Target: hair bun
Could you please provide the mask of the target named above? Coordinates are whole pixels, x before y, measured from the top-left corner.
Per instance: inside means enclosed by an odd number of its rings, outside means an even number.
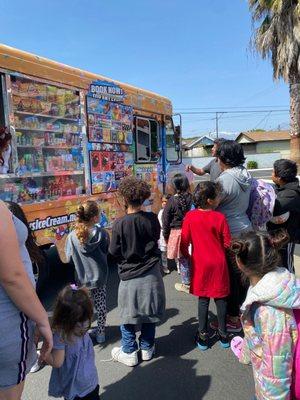
[[[270,233],[268,239],[271,246],[278,250],[279,250],[282,248],[289,242],[290,238],[288,232],[284,229],[280,229],[280,230]]]
[[[238,256],[242,255],[245,256],[247,255],[249,249],[248,244],[247,242],[240,240],[237,240],[233,241],[230,248],[233,253]]]

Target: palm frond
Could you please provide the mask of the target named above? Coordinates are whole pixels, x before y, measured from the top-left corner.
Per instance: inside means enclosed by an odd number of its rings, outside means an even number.
[[[287,81],[290,81],[292,75],[296,74],[300,76],[300,67],[299,63],[300,57],[300,0],[248,0],[250,10],[252,14],[254,37],[252,40],[257,51],[261,54],[263,58],[270,58],[273,65],[273,74],[275,79],[282,78]]]

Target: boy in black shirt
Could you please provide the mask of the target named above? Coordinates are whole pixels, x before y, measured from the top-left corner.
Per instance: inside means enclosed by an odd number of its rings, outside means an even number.
[[[158,241],[160,237],[160,225],[156,214],[142,211],[142,203],[151,196],[150,186],[145,182],[129,176],[120,183],[119,192],[124,199],[128,214],[115,222],[112,232],[112,237],[109,251],[117,259],[121,281],[119,286],[118,305],[120,311],[122,340],[121,347],[112,348],[112,358],[128,366],[134,366],[138,364],[137,352],[140,347],[142,361],[148,361],[153,357],[155,346],[155,324],[161,320],[165,309],[165,292],[160,267],[160,252],[158,248]],[[138,346],[136,340],[136,326],[141,325],[141,333]]]

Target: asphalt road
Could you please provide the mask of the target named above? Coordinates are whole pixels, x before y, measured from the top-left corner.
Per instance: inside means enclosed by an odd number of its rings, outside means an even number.
[[[178,279],[178,275],[175,271],[164,279],[167,297],[167,307],[165,319],[157,329],[157,339],[156,343],[157,353],[156,357],[149,362],[143,362],[133,369],[109,360],[112,347],[119,344],[120,336],[118,324],[117,297],[118,278],[114,268],[108,284],[108,312],[107,342],[104,347],[95,346],[96,362],[100,379],[102,400],[170,400],[177,399],[200,400],[249,400],[253,395],[253,383],[251,367],[239,364],[231,350],[221,349],[218,343],[204,353],[196,349],[193,340],[197,327],[197,299],[193,296],[179,293],[175,291],[174,284]],[[38,373],[29,375],[26,384],[23,400],[42,400],[51,399],[47,395],[47,391],[51,368],[46,367]],[[55,285],[51,283],[51,290],[53,295]],[[214,313],[214,307],[212,303],[210,308]],[[49,296],[46,298],[49,305]]]

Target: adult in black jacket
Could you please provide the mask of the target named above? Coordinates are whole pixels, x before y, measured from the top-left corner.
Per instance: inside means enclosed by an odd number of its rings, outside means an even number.
[[[277,198],[275,204],[273,220],[277,222],[276,224],[270,223],[268,228],[271,230],[275,230],[279,228],[286,228],[290,237],[290,241],[286,247],[281,251],[283,266],[293,273],[294,271],[294,257],[295,243],[299,243],[300,239],[300,190],[299,181],[297,178],[297,164],[290,160],[286,159],[276,160],[274,164],[272,177],[273,181],[276,185]]]

